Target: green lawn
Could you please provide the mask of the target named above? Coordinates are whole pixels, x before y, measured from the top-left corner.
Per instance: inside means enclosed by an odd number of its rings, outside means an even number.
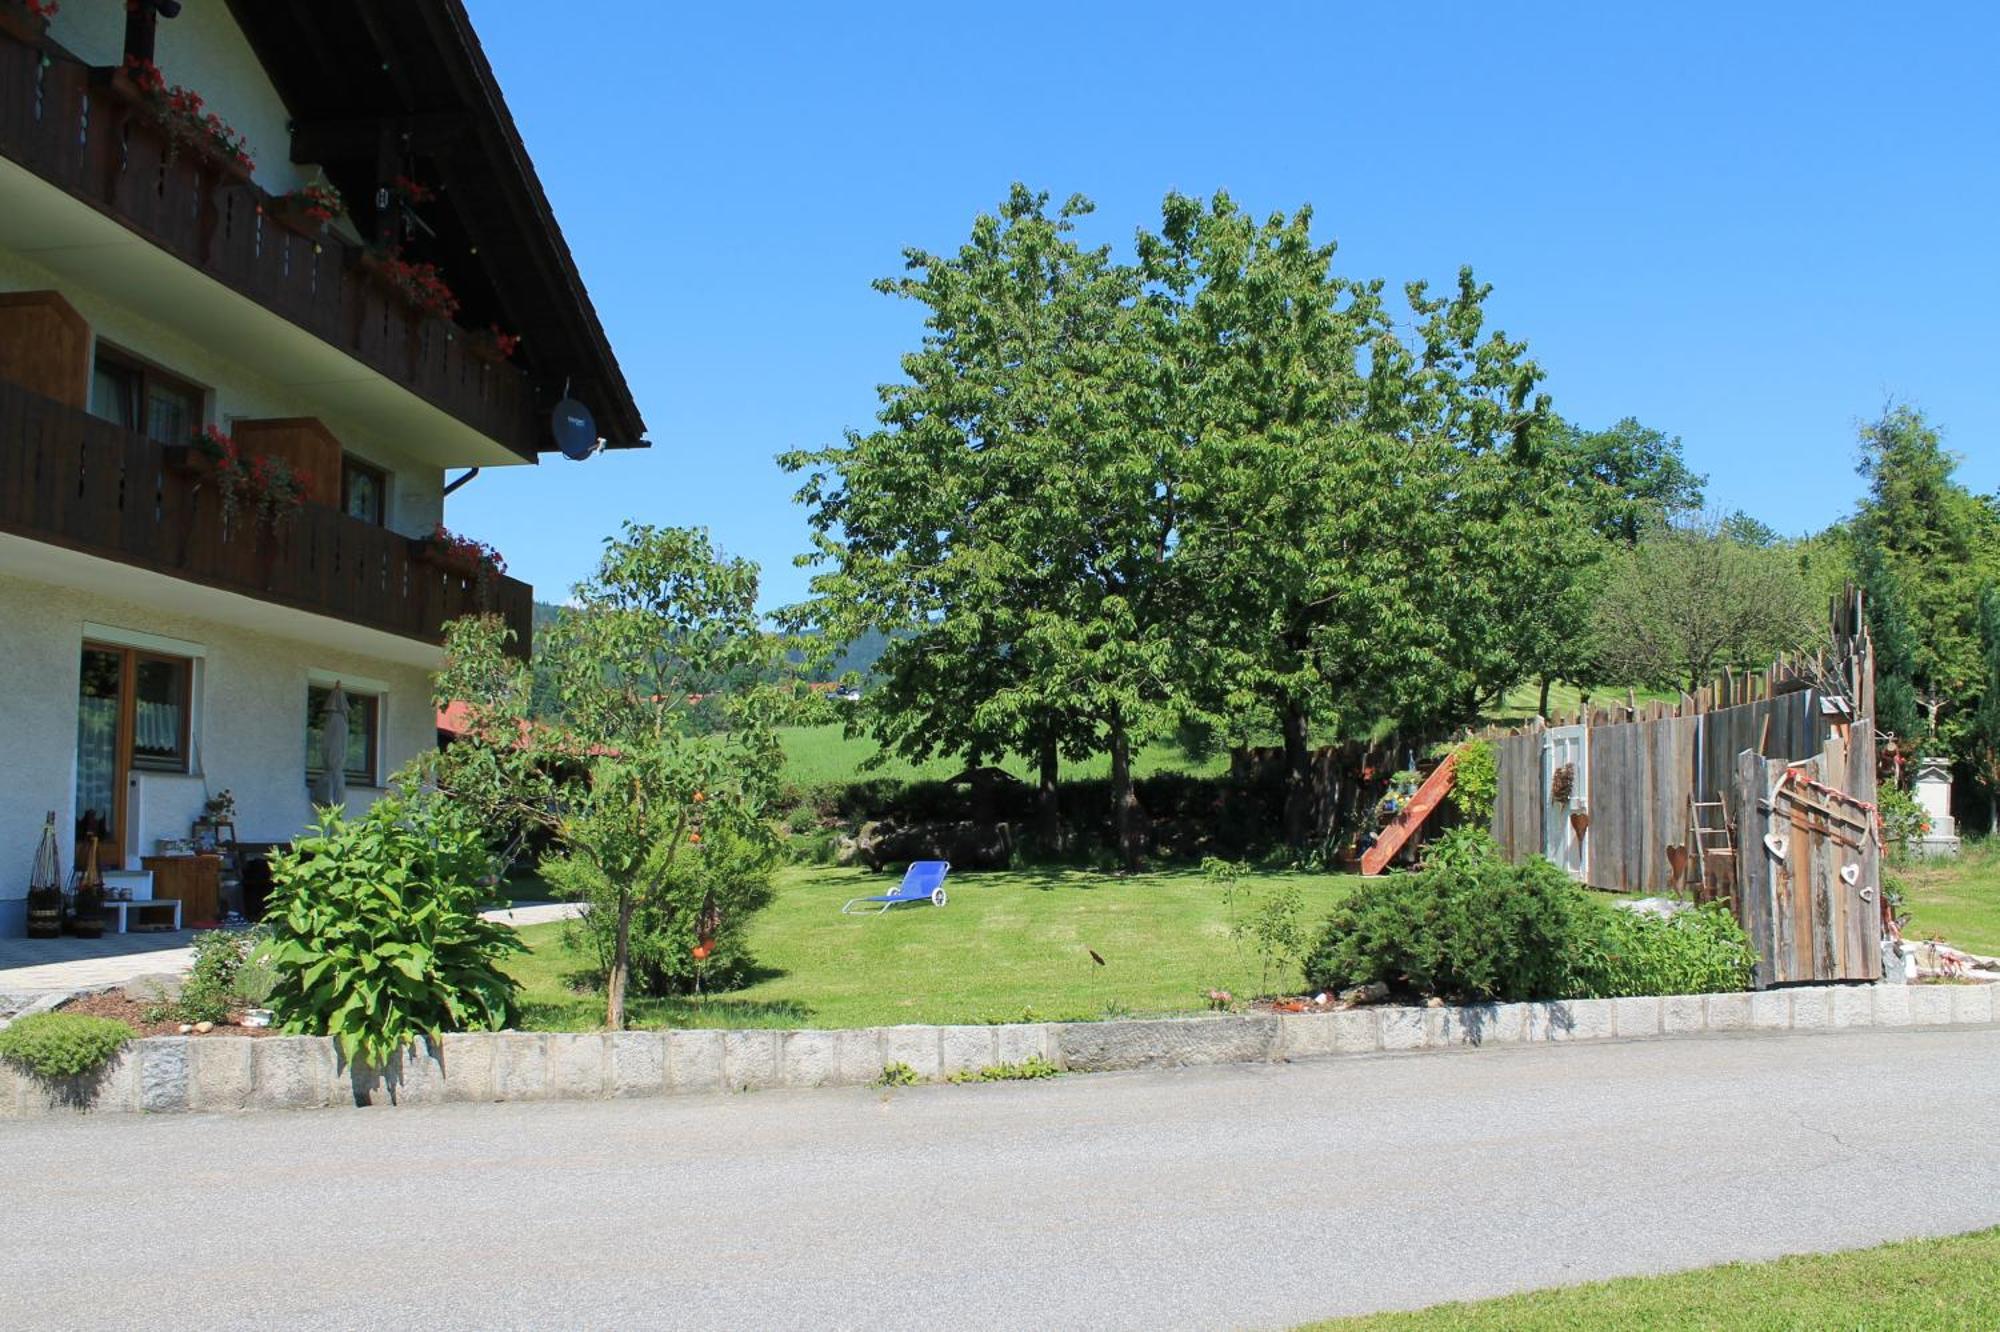
[[[2000,1328],[2000,1228],[1949,1238],[1910,1241],[1846,1253],[1789,1257],[1761,1264],[1734,1264],[1653,1278],[1634,1278],[1553,1289],[1475,1303],[1445,1304],[1421,1311],[1315,1323],[1299,1332],[1566,1332],[1581,1328],[1646,1329],[1650,1332],[1803,1332],[1825,1328],[1915,1332]]]
[[[904,1023],[979,1023],[1199,1010],[1210,987],[1246,998],[1264,991],[1297,991],[1301,977],[1272,975],[1266,986],[1254,947],[1232,940],[1220,889],[1193,870],[1122,877],[1082,871],[1015,871],[951,876],[947,907],[900,907],[883,916],[842,916],[842,901],[885,891],[896,879],[859,870],[818,867],[782,870],[776,900],[752,924],[751,950],[770,975],[747,988],[704,1000],[636,1000],[628,1020],[637,1025],[852,1027]],[[568,982],[585,961],[564,946],[561,924],[523,929],[532,952],[509,965],[524,987],[528,1026],[544,1029],[582,1029],[602,1024],[602,997],[577,992]],[[1356,880],[1351,876],[1272,873],[1246,881],[1259,895],[1286,881],[1304,890],[1304,920],[1315,926]]]
[[[1983,954],[2000,955],[2000,838],[1967,843],[1958,859],[1901,864],[1890,871],[1902,879],[1907,895],[1905,907],[1913,917],[1905,932],[1912,939],[1939,936],[1957,946]]]
[[[862,765],[879,751],[871,739],[846,737],[838,723],[816,726],[782,728],[779,738],[786,757],[785,781],[803,787],[886,778],[901,780],[945,780],[964,770],[963,757],[935,758],[919,765],[891,755],[879,769],[865,770]],[[1228,757],[1225,752],[1197,762],[1172,742],[1155,742],[1136,751],[1133,762],[1136,777],[1169,770],[1199,775],[1220,775],[1228,770]],[[1064,764],[1060,773],[1064,781],[1102,779],[1108,776],[1109,758],[1101,754],[1087,761]],[[1028,761],[1014,755],[999,765],[1024,780],[1032,780],[1036,774]]]

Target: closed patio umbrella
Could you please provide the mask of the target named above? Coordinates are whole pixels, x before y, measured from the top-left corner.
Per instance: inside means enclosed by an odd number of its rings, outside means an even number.
[[[328,695],[321,709],[322,731],[321,737],[323,778],[322,787],[324,805],[337,805],[344,803],[346,791],[345,763],[347,754],[349,699],[338,681]]]

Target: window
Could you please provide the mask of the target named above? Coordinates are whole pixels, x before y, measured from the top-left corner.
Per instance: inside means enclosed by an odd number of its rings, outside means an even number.
[[[91,413],[97,416],[141,433],[161,444],[186,444],[203,422],[204,392],[192,384],[144,365],[99,343],[91,387]]]
[[[377,786],[378,740],[382,696],[342,688],[348,704],[345,776],[350,785]],[[312,685],[308,690],[306,715],[307,757],[306,771],[309,779],[324,776],[324,732],[327,720],[326,708],[332,688]]]
[[[189,771],[192,665],[189,660],[132,648],[87,642],[82,649],[78,718],[76,811],[78,839],[96,831],[114,856],[122,837],[122,797],[130,772],[184,773]]]
[[[388,477],[384,471],[349,456],[343,456],[342,510],[349,516],[376,526],[384,525]]]

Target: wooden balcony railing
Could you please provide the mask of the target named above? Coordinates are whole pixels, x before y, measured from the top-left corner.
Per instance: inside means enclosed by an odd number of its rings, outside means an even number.
[[[362,252],[330,235],[311,240],[275,222],[265,207],[271,196],[190,147],[176,151],[163,129],[113,89],[110,70],[95,68],[24,43],[0,30],[0,153],[108,215],[175,256],[353,357],[481,433],[532,459],[539,448],[531,389],[520,370],[472,355],[463,332],[447,321],[420,314],[362,268]],[[283,153],[287,144],[256,144],[260,153]]]
[[[0,382],[0,530],[285,606],[436,644],[447,621],[465,614],[498,613],[515,630],[514,652],[528,654],[532,629],[532,591],[527,585],[502,575],[484,579],[439,567],[408,537],[312,502],[272,531],[244,513],[225,523],[216,483],[170,464],[168,451],[145,437],[9,383]]]

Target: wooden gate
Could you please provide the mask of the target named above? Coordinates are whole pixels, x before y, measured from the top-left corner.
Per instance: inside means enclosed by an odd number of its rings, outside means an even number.
[[[1759,954],[1757,981],[1760,986],[1802,982],[1881,979],[1883,915],[1879,894],[1881,850],[1873,815],[1875,744],[1870,723],[1835,729],[1816,758],[1788,764],[1745,751],[1737,756],[1734,798],[1739,840],[1739,915]]]
[[[1587,726],[1576,725],[1550,728],[1542,735],[1543,855],[1579,881],[1588,881],[1589,842],[1587,836],[1589,813],[1589,747]]]

